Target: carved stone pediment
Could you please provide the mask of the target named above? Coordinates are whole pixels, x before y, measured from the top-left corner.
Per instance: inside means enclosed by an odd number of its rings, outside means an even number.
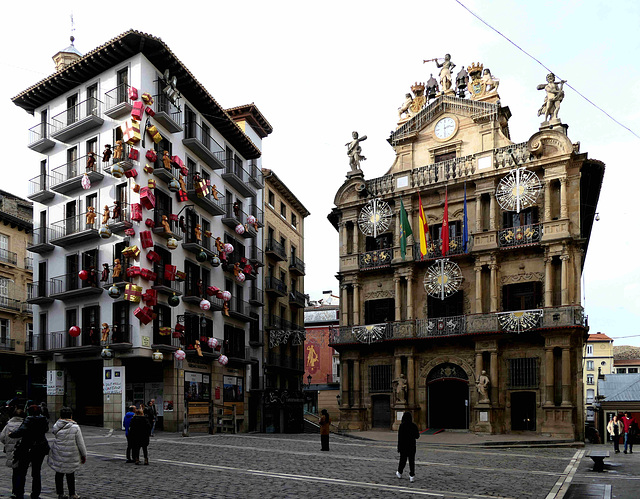
[[[536,133],[532,136],[527,143],[527,150],[537,158],[558,156],[572,153],[575,148],[567,136],[558,131],[548,130],[544,130]]]

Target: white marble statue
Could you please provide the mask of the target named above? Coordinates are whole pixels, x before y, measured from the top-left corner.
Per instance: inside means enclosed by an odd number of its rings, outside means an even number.
[[[406,114],[408,116],[410,113],[410,107],[413,102],[413,98],[410,93],[406,93],[405,100],[403,104],[398,109],[399,119],[402,118],[402,114]]]
[[[565,80],[555,81],[555,76],[553,73],[549,73],[546,78],[547,82],[548,83],[536,85],[538,90],[545,90],[546,94],[543,104],[538,112],[538,116],[544,115],[545,122],[548,122],[550,119],[559,120],[558,115],[561,103],[564,98],[563,84],[567,81]]]
[[[362,152],[361,147],[359,143],[367,139],[367,135],[360,138],[357,131],[353,131],[352,134],[353,140],[345,144],[348,148],[347,153],[349,157],[349,162],[352,172],[356,172],[360,170],[360,162],[367,159],[360,153]]]
[[[477,383],[476,381],[477,390],[480,396],[479,403],[486,403],[490,402],[488,393],[490,382],[485,370],[481,370],[481,374],[478,378]]]
[[[488,93],[492,91],[497,91],[499,84],[500,80],[498,78],[494,78],[488,68],[485,68],[483,72],[482,81],[485,85],[485,93]]]
[[[444,61],[441,65],[436,58],[435,62],[438,68],[440,68],[440,84],[443,94],[449,93],[452,89],[452,79],[451,70],[456,66],[451,60],[450,54],[446,54],[444,60]]]

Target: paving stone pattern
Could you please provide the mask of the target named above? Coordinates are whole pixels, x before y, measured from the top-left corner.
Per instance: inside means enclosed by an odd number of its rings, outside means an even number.
[[[84,427],[85,438],[90,456],[86,463],[77,474],[77,492],[84,498],[238,498],[267,498],[304,497],[313,494],[319,497],[376,498],[422,495],[447,498],[507,497],[512,498],[545,498],[556,482],[563,478],[566,468],[577,450],[569,448],[484,449],[419,446],[417,455],[416,483],[410,484],[408,477],[408,464],[402,480],[395,478],[398,456],[394,444],[387,442],[372,442],[331,435],[331,452],[320,452],[319,435],[269,435],[263,434],[221,435],[196,435],[186,438],[173,434],[159,432],[149,445],[150,466],[137,466],[124,463],[126,444],[123,432]],[[54,473],[45,463],[43,467],[43,499],[55,498]],[[0,497],[9,497],[11,470],[0,461]],[[28,476],[27,491],[31,487]]]

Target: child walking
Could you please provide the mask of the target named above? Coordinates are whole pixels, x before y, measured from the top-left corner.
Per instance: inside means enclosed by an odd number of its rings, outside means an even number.
[[[51,451],[48,458],[48,464],[56,473],[55,477],[56,491],[59,499],[64,499],[64,494],[63,479],[65,475],[70,499],[79,499],[75,489],[75,472],[80,466],[86,462],[87,453],[81,430],[78,424],[72,420],[72,410],[67,407],[63,407],[60,412],[60,418],[54,425],[52,432],[55,438],[51,447]]]
[[[413,423],[411,413],[407,411],[403,415],[398,432],[398,441],[397,450],[400,454],[400,458],[398,468],[396,475],[398,479],[402,478],[402,474],[407,461],[409,459],[410,478],[410,482],[414,482],[415,478],[415,463],[416,441],[420,436],[417,426]]]

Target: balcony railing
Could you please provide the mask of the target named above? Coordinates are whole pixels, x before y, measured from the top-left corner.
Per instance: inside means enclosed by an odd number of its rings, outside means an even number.
[[[223,148],[213,139],[207,130],[203,128],[200,124],[195,122],[188,122],[184,124],[184,133],[183,144],[188,147],[198,155],[207,165],[213,169],[219,169],[224,167],[223,160],[225,152]]]
[[[66,110],[53,117],[51,123],[51,137],[59,141],[71,143],[75,137],[101,125],[105,121],[100,117],[101,113],[102,102],[95,98],[90,98],[66,109]]]
[[[281,367],[290,369],[299,370],[304,370],[304,360],[300,358],[287,355],[281,355],[278,351],[269,350],[267,363],[271,366]]]
[[[300,258],[293,256],[290,257],[289,265],[289,269],[290,271],[298,274],[299,275],[305,275],[305,266],[304,262]]]
[[[499,247],[504,248],[517,247],[540,243],[542,234],[542,224],[532,224],[521,226],[502,229],[498,231],[498,243]]]
[[[26,351],[32,352],[35,351],[43,351],[47,350],[47,343],[46,345],[47,336],[34,333],[31,337],[27,339],[26,346]]]
[[[100,286],[98,280],[99,274],[95,275],[96,282],[92,282],[91,279],[84,280],[80,280],[78,272],[68,273],[51,278],[51,295],[59,299],[80,297],[80,296],[100,294],[104,290]]]
[[[290,305],[296,306],[300,308],[301,308],[305,307],[306,303],[306,298],[304,294],[298,291],[294,290],[289,292],[289,301]]]
[[[284,319],[280,316],[273,314],[266,314],[264,317],[264,327],[271,329],[284,329]]]
[[[262,189],[264,185],[264,178],[261,170],[258,166],[256,160],[251,160],[248,165],[250,181],[257,189]]]
[[[281,296],[285,296],[287,292],[287,285],[282,281],[272,276],[265,276],[265,291],[269,292],[273,292]]]
[[[0,350],[10,351],[14,351],[15,349],[15,339],[13,339],[5,337],[0,337]]]
[[[17,253],[9,251],[5,249],[0,249],[0,262],[15,265],[17,264]]]
[[[251,308],[248,302],[238,298],[236,296],[232,296],[229,305],[229,311],[233,317],[234,316],[238,318],[249,318],[249,315]]]
[[[382,249],[367,252],[359,254],[359,268],[363,270],[390,267],[393,256],[391,248]]]
[[[248,211],[248,215],[250,215],[254,216],[259,227],[263,227],[264,225],[264,213],[262,209],[256,205],[255,204],[251,204]]]
[[[225,195],[217,191],[213,192],[213,185],[209,188],[209,192],[204,196],[199,196],[196,191],[196,187],[194,182],[193,173],[187,176],[187,192],[189,199],[197,204],[213,215],[223,215],[225,212]]]
[[[164,126],[170,133],[174,133],[182,131],[181,122],[182,124],[182,111],[176,106],[163,94],[158,94],[153,96],[155,109],[155,115],[154,119]]]
[[[52,287],[51,281],[46,279],[42,279],[31,283],[27,283],[27,296],[28,296],[27,300],[29,303],[40,304],[45,304],[50,303],[55,299],[50,296]]]
[[[5,296],[0,295],[0,308],[7,310],[17,311],[21,311],[21,304],[20,300],[19,300]]]
[[[286,261],[287,255],[284,246],[279,242],[272,238],[271,238],[266,241],[266,243],[264,251],[272,255],[277,259],[281,261]]]
[[[31,303],[22,302],[21,305],[21,309],[22,313],[27,314],[32,314],[33,312],[33,307]]]
[[[165,278],[165,270],[164,265],[155,264],[154,267],[154,271],[157,277],[153,284],[153,288],[170,295],[173,294],[182,295],[184,286],[182,281],[170,280]]]
[[[427,255],[422,259],[427,260],[465,254],[463,236],[456,236],[454,237],[450,237],[449,242],[449,250],[444,256],[442,252],[442,239],[429,239],[427,243]],[[421,259],[420,247],[419,243],[414,243],[414,261],[420,261]],[[472,238],[468,238],[466,251],[468,252],[471,248]]]
[[[55,193],[51,191],[52,177],[46,174],[42,174],[29,180],[28,187],[28,198],[37,202],[44,202],[54,197]]]
[[[98,163],[99,158],[96,157],[95,162],[91,165],[87,160],[91,157],[87,155],[77,159],[72,160],[56,168],[51,171],[51,190],[62,193],[67,193],[75,189],[80,188],[83,174],[86,173],[92,183],[103,179],[103,174],[99,172]]]
[[[73,242],[80,242],[86,240],[99,238],[97,229],[100,227],[101,215],[97,212],[94,222],[90,224],[85,213],[79,215],[68,217],[60,221],[54,222],[51,226],[51,243],[64,246]]]
[[[168,328],[164,334],[160,334],[160,326],[154,326],[152,345],[155,348],[159,346],[170,347],[165,350],[175,350],[181,345],[179,337],[173,337],[171,326],[165,326]]]
[[[123,83],[105,93],[105,114],[111,118],[115,119],[130,113],[133,106],[133,101],[129,97],[129,85]]]
[[[221,176],[225,180],[236,189],[239,193],[245,197],[249,197],[256,196],[256,190],[251,186],[250,181],[251,179],[249,174],[243,167],[242,161],[236,155],[232,158],[225,158],[224,162],[225,166],[224,171]]]
[[[523,334],[542,328],[556,328],[585,326],[586,322],[582,306],[565,306],[539,309],[444,317],[440,318],[428,318],[369,325],[341,326],[333,329],[331,333],[331,343],[372,343],[392,339],[433,338],[492,333]]]
[[[116,323],[109,326],[110,330],[109,336],[106,344],[111,345],[128,344],[132,344],[132,325],[125,323]]]
[[[27,270],[33,270],[33,258],[31,257],[25,257],[24,260],[24,268]]]
[[[50,123],[39,123],[29,129],[28,147],[34,151],[42,153],[52,148],[55,144],[55,142],[49,138],[50,132]]]
[[[248,257],[253,266],[259,267],[264,266],[264,255],[262,249],[261,249],[254,245],[251,245],[249,252],[249,257]]]
[[[250,303],[260,306],[264,305],[264,295],[263,290],[255,286],[250,287]]]

